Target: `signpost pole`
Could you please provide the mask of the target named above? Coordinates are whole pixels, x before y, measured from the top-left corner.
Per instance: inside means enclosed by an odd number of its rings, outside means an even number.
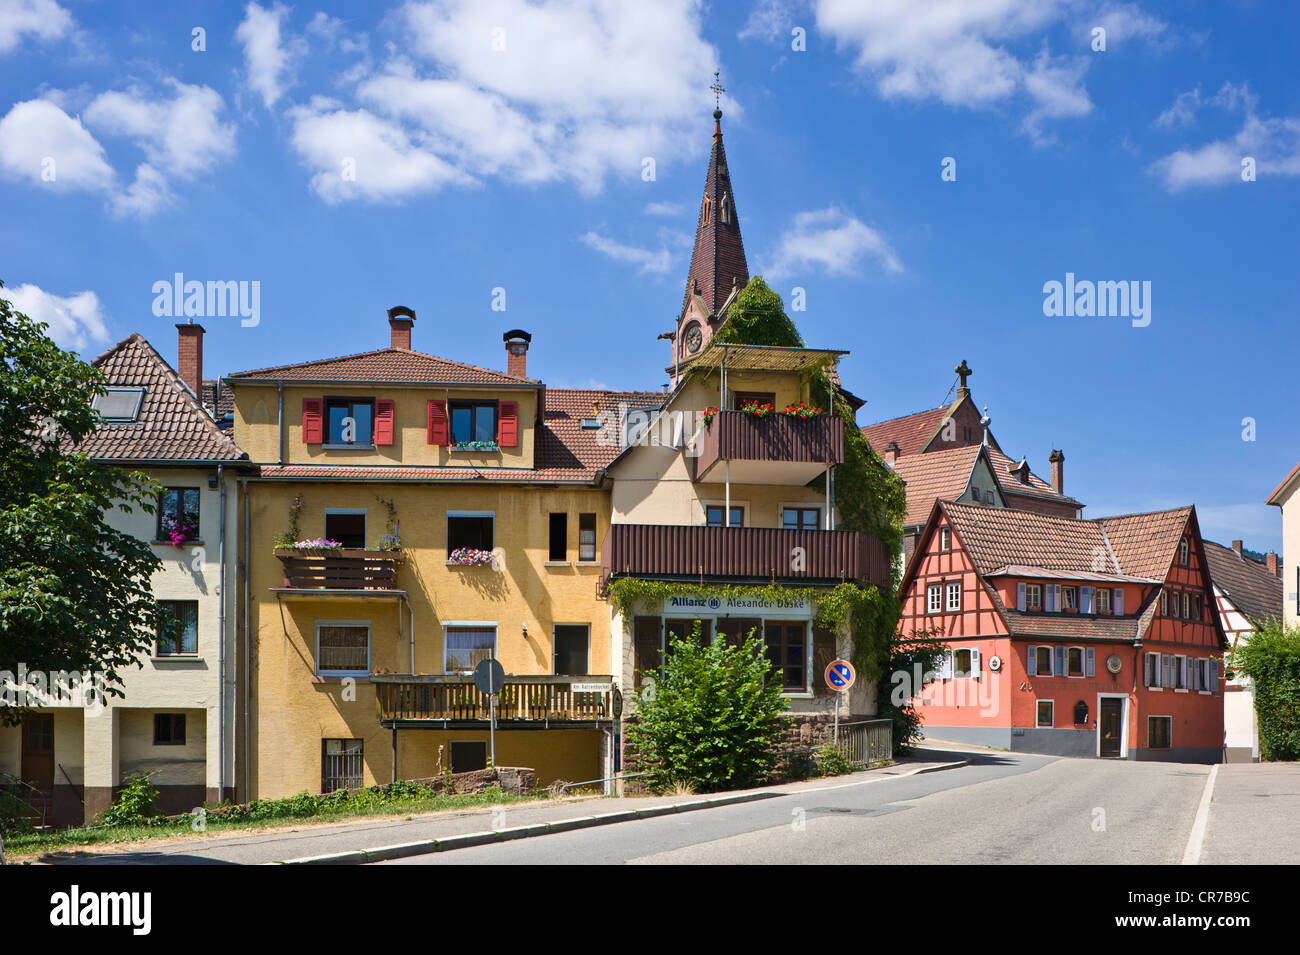
[[[495,753],[495,704],[496,694],[494,693],[489,695],[490,723],[490,737],[491,765],[495,768],[496,764]]]
[[[838,745],[838,729],[840,704],[842,697],[842,691],[837,690],[835,700],[835,706],[833,730],[833,744]]]

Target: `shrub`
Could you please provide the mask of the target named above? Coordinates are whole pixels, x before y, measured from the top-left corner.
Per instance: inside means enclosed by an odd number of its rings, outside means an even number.
[[[828,741],[818,748],[815,758],[818,775],[823,777],[845,775],[856,771],[859,767],[851,761],[847,755],[833,743]]]
[[[638,696],[637,722],[627,730],[631,741],[637,748],[652,789],[670,790],[688,785],[702,793],[754,785],[764,779],[778,759],[777,746],[787,722],[781,684],[765,656],[762,642],[752,635],[740,646],[731,646],[720,638],[703,647],[698,622],[690,640],[673,639],[660,677],[652,676]]]
[[[125,784],[109,808],[97,816],[96,824],[111,826],[149,825],[160,816],[156,807],[159,793],[150,781],[152,773],[144,772],[136,772],[127,776]]]
[[[1228,668],[1250,678],[1253,685],[1260,744],[1260,758],[1264,761],[1292,761],[1300,759],[1300,629],[1290,628],[1277,621],[1270,621],[1261,625],[1248,640],[1239,643],[1229,656]]]

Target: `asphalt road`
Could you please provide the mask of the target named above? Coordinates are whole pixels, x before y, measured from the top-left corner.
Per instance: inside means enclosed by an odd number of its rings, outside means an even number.
[[[1018,754],[961,754],[971,759],[970,766],[928,774],[855,783],[783,795],[762,801],[403,859],[380,864],[826,864],[830,863],[1041,864],[1176,864],[1182,860],[1210,767],[1197,765],[1058,758]]]

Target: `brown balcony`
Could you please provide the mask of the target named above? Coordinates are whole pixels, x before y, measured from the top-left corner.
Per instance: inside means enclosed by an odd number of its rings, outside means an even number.
[[[799,585],[825,585],[848,581],[888,586],[891,581],[892,556],[883,543],[868,535],[853,531],[800,530],[781,528],[614,524],[609,529],[602,547],[601,590],[613,577],[630,576],[666,580],[700,581],[771,582]]]
[[[693,465],[693,478],[697,482],[722,483],[726,474],[725,460],[730,462],[730,481],[740,484],[769,484],[803,486],[821,474],[828,466],[843,462],[843,421],[839,417],[827,415],[804,419],[777,413],[761,417],[738,411],[722,411],[695,437]]]
[[[284,587],[291,590],[352,591],[368,590],[390,591],[395,589],[397,568],[401,561],[401,552],[357,549],[342,549],[330,551],[303,551],[291,548],[277,548],[275,552],[283,565]]]
[[[594,724],[613,719],[615,687],[610,675],[586,676],[508,675],[496,707],[496,719],[503,728],[527,728],[571,727],[577,724]],[[386,728],[481,728],[489,718],[489,704],[486,696],[479,692],[471,677],[457,674],[436,675],[372,674],[369,681],[375,685],[380,723]]]

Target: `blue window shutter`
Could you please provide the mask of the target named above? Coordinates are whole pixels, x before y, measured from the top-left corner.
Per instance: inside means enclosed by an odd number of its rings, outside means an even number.
[[[1093,613],[1093,586],[1084,585],[1080,587],[1080,613],[1087,614]]]
[[[1085,648],[1086,666],[1085,672],[1086,676],[1091,678],[1095,676],[1095,648],[1091,647]]]
[[[1036,668],[1037,660],[1036,654],[1038,648],[1034,645],[1028,646],[1027,665],[1027,673],[1032,676],[1037,674]]]
[[[1026,582],[1017,582],[1017,610],[1022,611],[1026,609]]]
[[[1065,647],[1059,645],[1054,648],[1054,664],[1052,676],[1062,676],[1065,672]]]
[[[1209,689],[1212,691],[1218,691],[1218,661],[1214,659],[1210,659],[1208,667],[1209,671],[1209,680],[1210,684]]]
[[[1122,588],[1114,588],[1112,602],[1112,610],[1115,616],[1122,616],[1124,612],[1124,592]]]

